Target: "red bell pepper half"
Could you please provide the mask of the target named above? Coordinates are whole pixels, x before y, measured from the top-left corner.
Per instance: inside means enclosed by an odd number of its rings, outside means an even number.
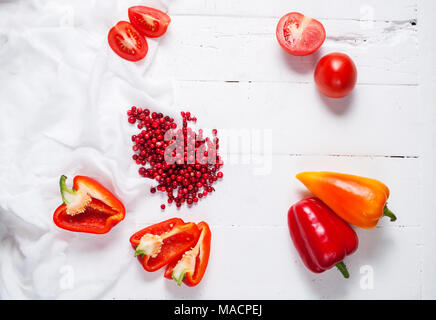
[[[206,222],[201,222],[197,225],[201,232],[200,236],[197,243],[194,248],[186,252],[177,260],[167,266],[164,276],[169,279],[174,279],[180,287],[182,281],[189,286],[195,286],[201,281],[205,273],[208,264],[210,252],[211,236],[210,228]]]
[[[345,278],[349,278],[349,274],[343,261],[346,256],[355,252],[358,246],[358,239],[354,230],[319,199],[312,197],[300,201],[292,206],[288,212],[288,223],[291,237],[296,248],[300,256],[307,268],[316,273],[321,273],[331,268],[336,265]]]
[[[125,209],[123,204],[107,189],[94,179],[84,176],[75,176],[73,182],[73,188],[69,189],[66,185],[66,181],[67,177],[63,175],[60,179],[60,189],[63,201],[63,204],[58,207],[54,213],[53,218],[54,223],[59,227],[70,231],[101,234],[109,232],[111,228],[125,218]]]
[[[137,256],[144,269],[151,272],[155,271],[172,262],[196,244],[200,235],[200,231],[195,223],[185,223],[181,218],[173,218],[150,226],[139,231],[132,235],[130,239],[130,243],[135,250],[135,256]]]

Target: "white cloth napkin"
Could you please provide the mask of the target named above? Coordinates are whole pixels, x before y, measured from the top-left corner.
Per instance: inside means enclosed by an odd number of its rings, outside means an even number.
[[[52,221],[53,212],[61,202],[58,184],[60,175],[64,174],[68,177],[67,184],[71,185],[73,177],[78,174],[92,176],[117,194],[130,212],[141,200],[143,208],[148,206],[143,200],[151,180],[142,178],[136,173],[138,168],[131,159],[132,154],[130,137],[135,130],[127,121],[126,110],[133,105],[151,108],[170,115],[173,89],[171,81],[147,74],[147,69],[156,53],[159,40],[148,39],[149,52],[145,60],[135,63],[121,59],[108,46],[107,35],[110,28],[120,20],[128,20],[127,12],[128,6],[144,4],[166,11],[166,1],[54,0],[38,0],[8,1],[0,0],[0,279],[0,298],[99,298],[112,286],[131,260],[125,257],[132,255],[128,240],[133,228],[121,227],[127,218],[106,235],[78,234],[57,228]]]

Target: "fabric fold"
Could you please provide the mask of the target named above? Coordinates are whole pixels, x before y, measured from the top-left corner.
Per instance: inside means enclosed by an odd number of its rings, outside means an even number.
[[[165,10],[167,3],[155,0],[145,1],[76,1],[40,0],[0,2],[0,121],[0,269],[0,299],[21,299],[25,298],[48,299],[100,298],[115,283],[131,261],[128,238],[135,231],[132,227],[149,205],[144,201],[147,189],[154,183],[137,175],[137,165],[132,161],[131,136],[135,130],[127,121],[126,110],[133,105],[151,108],[170,115],[173,98],[173,88],[170,80],[154,78],[146,72],[158,50],[159,39],[148,39],[149,52],[145,59],[136,63],[121,59],[107,45],[107,32],[118,20],[128,20],[127,13],[128,6],[142,4]],[[52,220],[53,211],[62,203],[59,191],[59,177],[63,174],[67,175],[70,186],[75,175],[87,175],[96,179],[113,191],[126,204],[127,218],[106,235],[77,234],[56,228]]]

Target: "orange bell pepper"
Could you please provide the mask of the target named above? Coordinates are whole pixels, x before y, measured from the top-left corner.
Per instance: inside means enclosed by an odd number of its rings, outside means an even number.
[[[373,229],[377,224],[379,219],[384,216],[390,217],[392,222],[396,220],[396,216],[387,208],[386,203],[390,193],[388,187],[379,181],[376,180],[353,175],[329,172],[302,172],[296,176],[314,195],[320,199],[344,220],[356,226],[367,229]]]

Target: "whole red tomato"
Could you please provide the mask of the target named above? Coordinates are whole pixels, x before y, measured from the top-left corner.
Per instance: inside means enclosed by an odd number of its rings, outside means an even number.
[[[319,90],[325,95],[332,98],[341,98],[346,96],[354,89],[357,79],[357,70],[355,65],[351,58],[347,55],[342,53],[330,53],[322,58],[318,63],[315,70],[314,76],[316,84]]]

